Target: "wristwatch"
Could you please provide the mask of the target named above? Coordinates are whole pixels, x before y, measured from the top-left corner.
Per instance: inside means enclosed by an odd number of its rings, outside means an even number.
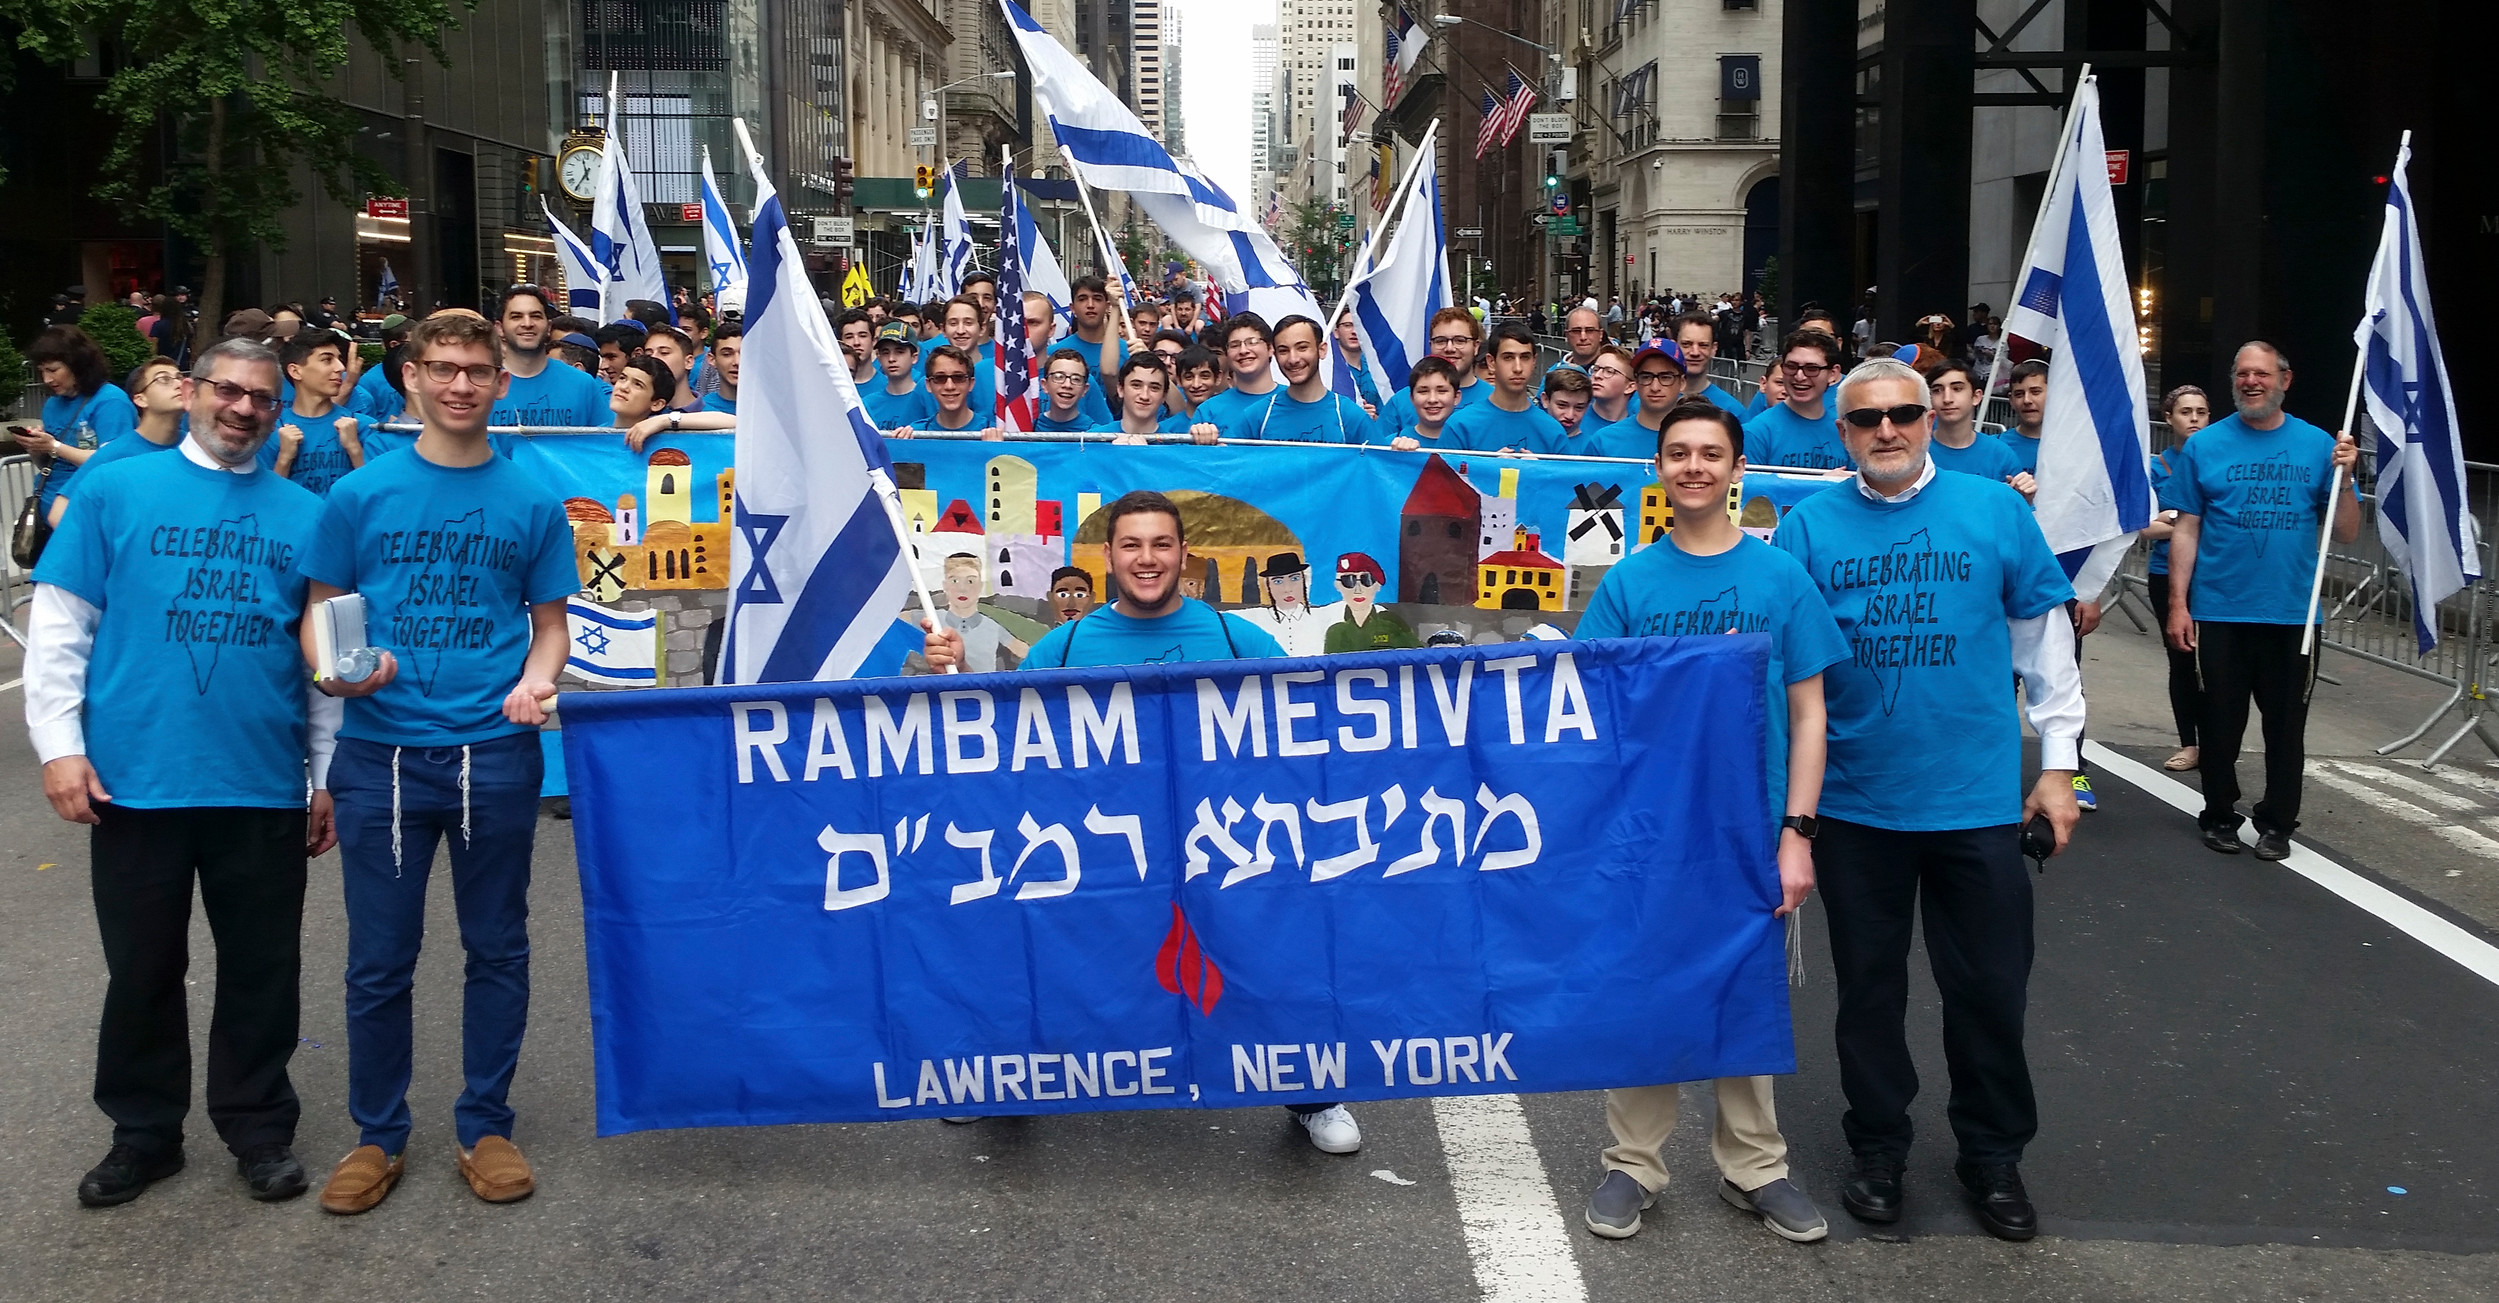
[[[1793,830],[1808,841],[1814,840],[1818,836],[1819,824],[1816,815],[1790,815],[1782,818],[1780,825],[1783,830]]]
[[[668,427],[672,432],[680,430],[680,420],[679,413],[672,411],[668,414]]]

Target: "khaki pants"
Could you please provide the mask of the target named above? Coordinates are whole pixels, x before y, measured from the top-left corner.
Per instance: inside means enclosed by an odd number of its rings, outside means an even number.
[[[1770,1076],[1716,1078],[1714,1082],[1717,1118],[1712,1139],[1712,1155],[1724,1178],[1747,1193],[1788,1175],[1787,1146],[1777,1124]],[[1669,1084],[1606,1091],[1606,1119],[1616,1143],[1602,1152],[1604,1167],[1629,1174],[1653,1195],[1670,1183],[1660,1152],[1679,1121],[1679,1085]]]

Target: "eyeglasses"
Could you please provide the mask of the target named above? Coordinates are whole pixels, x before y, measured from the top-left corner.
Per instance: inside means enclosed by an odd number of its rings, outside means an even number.
[[[1615,379],[1628,378],[1628,373],[1619,367],[1607,365],[1589,367],[1589,374],[1593,377],[1605,377]]]
[[[1074,383],[1081,383],[1087,378],[1083,372],[1053,372],[1045,374],[1045,382],[1053,384]]]
[[[1601,328],[1595,325],[1566,327],[1565,333],[1570,335],[1589,334],[1599,333]]]
[[[1340,588],[1362,589],[1378,586],[1379,582],[1367,572],[1348,572],[1338,574],[1336,581]]]
[[[280,407],[280,399],[276,394],[257,391],[223,381],[211,381],[210,385],[219,404],[229,406],[248,398],[254,408],[263,413],[273,413]]]
[[[500,372],[500,367],[492,364],[475,364],[466,366],[446,361],[428,360],[420,363],[425,375],[436,384],[449,384],[457,377],[465,375],[473,385],[482,388],[493,383]]]
[[[1446,336],[1434,336],[1429,339],[1430,346],[1434,348],[1457,347],[1471,344],[1475,342],[1473,335],[1466,336],[1448,335]]]
[[[1644,370],[1637,373],[1636,380],[1640,385],[1662,385],[1670,383],[1679,383],[1685,378],[1681,372],[1673,371]]]
[[[1827,364],[1814,364],[1783,360],[1779,366],[1788,374],[1801,377],[1809,377],[1837,368]]]
[[[1928,408],[1915,404],[1904,404],[1886,408],[1858,408],[1845,412],[1841,418],[1850,425],[1862,429],[1873,429],[1888,421],[1896,427],[1905,429],[1922,422],[1928,413]]]
[[[968,384],[971,378],[968,373],[930,373],[927,377],[927,381],[931,386],[943,384]]]

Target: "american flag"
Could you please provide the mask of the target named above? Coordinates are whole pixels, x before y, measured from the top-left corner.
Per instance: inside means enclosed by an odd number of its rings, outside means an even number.
[[[1402,94],[1405,74],[1419,58],[1425,39],[1415,19],[1402,5],[1396,9],[1394,21],[1387,24],[1384,36],[1383,104],[1393,108]]]
[[[1349,82],[1341,86],[1343,101],[1341,120],[1342,125],[1341,136],[1349,140],[1360,125],[1366,105],[1355,86]]]
[[[1020,242],[1022,228],[1013,169],[1008,165],[1002,178],[1001,255],[999,262],[992,362],[996,378],[995,417],[1000,427],[1021,431],[1034,430],[1040,404],[1040,366],[1025,326],[1023,311],[1027,255]]]
[[[1501,135],[1497,145],[1505,148],[1512,142],[1538,98],[1537,90],[1524,80],[1516,70],[1509,71],[1508,103],[1503,108]]]
[[[1493,144],[1501,126],[1501,106],[1490,91],[1486,90],[1481,95],[1479,131],[1473,156],[1479,161]]]

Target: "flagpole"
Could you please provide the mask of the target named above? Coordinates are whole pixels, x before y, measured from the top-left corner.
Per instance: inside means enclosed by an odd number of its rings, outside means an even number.
[[[1110,240],[1096,212],[1089,187],[1083,179],[1083,174],[1073,153],[1062,144],[1061,151],[1068,163],[1071,177],[1095,234],[1098,246],[1121,282],[1121,293],[1118,297],[1123,303],[1133,282],[1122,258]],[[1138,337],[1132,317],[1123,310],[1122,319],[1132,347],[1142,346],[1142,340]]]
[[[1328,318],[1326,333],[1332,336],[1338,322],[1349,309],[1356,290],[1372,269],[1369,264],[1371,252],[1376,245],[1379,232],[1386,230],[1402,215],[1415,172],[1431,158],[1438,125],[1437,117],[1429,123],[1415,155],[1398,184],[1396,195],[1389,208],[1367,233],[1357,265],[1357,274],[1349,279],[1339,302]]]
[[[2022,262],[2017,268],[2011,291],[2017,302],[2027,273],[2033,265],[2032,251],[2039,237],[2041,225],[2062,181],[2082,87],[2091,80],[2091,64],[2085,62],[2080,68],[2074,84],[2075,90],[2062,125],[2048,181],[2035,214],[2030,240],[2026,244]],[[1981,418],[2006,365],[2007,339],[2000,338],[1993,354],[1987,382],[1979,394]],[[1977,424],[1982,428],[1985,423],[1982,418]]]
[[[2310,655],[2314,644],[2323,583],[2331,544],[2333,524],[2338,511],[2344,480],[2344,468],[2338,463],[2333,469],[2323,507],[2317,558],[2312,576],[2311,592],[2303,625],[2302,657]],[[2367,366],[2367,349],[2365,345],[2357,348],[2354,368],[2347,396],[2345,414],[2337,436],[2357,438],[2352,434]],[[2408,128],[2402,134],[2399,146],[2399,160],[2409,147],[2411,133]]]

